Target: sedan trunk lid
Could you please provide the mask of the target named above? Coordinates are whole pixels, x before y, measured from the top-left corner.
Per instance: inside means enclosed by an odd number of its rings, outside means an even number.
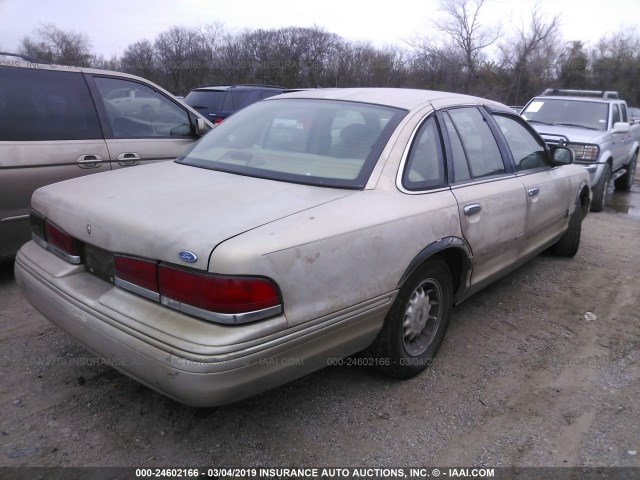
[[[210,254],[217,245],[234,236],[307,209],[350,195],[354,191],[309,186],[242,176],[168,162],[98,174],[46,186],[36,191],[32,199],[33,208],[71,235],[83,241],[112,252],[182,264],[206,270]],[[198,259],[186,264],[178,254],[182,251],[192,252]]]

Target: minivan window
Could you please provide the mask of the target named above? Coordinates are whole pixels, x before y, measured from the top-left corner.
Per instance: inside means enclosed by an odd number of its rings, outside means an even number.
[[[192,132],[188,113],[177,104],[147,86],[137,82],[117,78],[103,77],[96,77],[95,82],[102,99],[112,131],[113,138],[137,138],[160,137],[192,136]]]
[[[99,139],[103,137],[97,113],[87,85],[81,73],[43,70],[13,67],[0,67],[0,141],[31,141]]]

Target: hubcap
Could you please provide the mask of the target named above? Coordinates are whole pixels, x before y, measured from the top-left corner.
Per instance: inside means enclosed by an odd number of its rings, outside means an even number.
[[[415,356],[422,354],[428,349],[434,339],[440,323],[442,314],[442,289],[439,283],[434,279],[426,279],[414,290],[407,304],[404,316],[403,331],[403,342],[405,349],[410,355]]]

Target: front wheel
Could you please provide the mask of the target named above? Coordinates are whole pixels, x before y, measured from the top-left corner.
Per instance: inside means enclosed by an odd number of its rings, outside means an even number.
[[[604,171],[601,179],[597,186],[593,190],[593,198],[591,206],[591,211],[596,212],[600,212],[604,210],[605,204],[606,195],[608,191],[610,183],[611,175],[611,167],[607,164]]]
[[[632,157],[629,163],[625,166],[626,172],[621,176],[615,180],[614,184],[616,190],[621,191],[629,191],[633,185],[637,164],[638,155],[636,152]]]
[[[372,347],[372,352],[378,357],[378,369],[392,376],[400,378],[409,378],[418,374],[431,364],[434,357],[441,344],[447,329],[452,302],[452,283],[451,274],[446,264],[441,259],[433,259],[414,272],[401,289],[385,320],[382,330]]]

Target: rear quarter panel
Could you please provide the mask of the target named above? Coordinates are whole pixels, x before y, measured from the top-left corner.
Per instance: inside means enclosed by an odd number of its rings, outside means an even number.
[[[397,289],[400,279],[414,257],[426,246],[444,237],[454,235],[461,237],[457,203],[450,191],[445,190],[424,195],[405,195],[396,190],[381,189],[361,192],[342,199],[286,218],[226,241],[215,249],[211,258],[209,270],[218,273],[257,274],[272,278],[278,283],[283,295],[285,314],[291,327],[351,306]]]

